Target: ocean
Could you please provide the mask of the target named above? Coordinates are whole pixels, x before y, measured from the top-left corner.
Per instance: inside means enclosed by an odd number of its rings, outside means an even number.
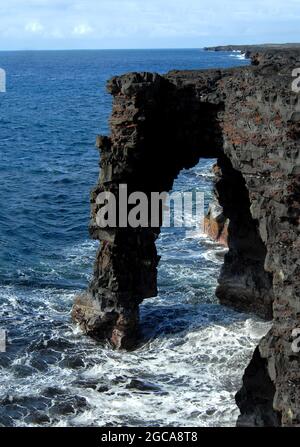
[[[0,96],[0,329],[7,331],[7,351],[0,354],[0,426],[233,426],[239,413],[233,398],[240,387],[243,372],[259,339],[267,330],[266,324],[253,316],[239,313],[219,305],[214,293],[225,249],[204,237],[190,238],[180,229],[164,229],[158,243],[158,250],[162,258],[159,269],[159,296],[145,301],[141,307],[142,345],[135,352],[118,352],[85,336],[71,323],[70,312],[74,295],[86,288],[90,279],[98,243],[89,239],[89,193],[98,178],[98,151],[94,148],[96,135],[109,132],[108,123],[112,101],[105,89],[106,80],[112,76],[130,71],[152,71],[164,73],[172,69],[193,69],[238,66],[250,63],[238,53],[217,53],[198,50],[101,50],[95,51],[68,51],[0,52],[0,67],[7,71],[7,93]],[[204,191],[206,207],[212,195],[212,160],[202,160],[195,168],[182,172],[174,184],[174,190],[188,190],[196,185],[199,191]]]

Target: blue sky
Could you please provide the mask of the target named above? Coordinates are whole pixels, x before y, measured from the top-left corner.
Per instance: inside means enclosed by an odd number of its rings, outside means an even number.
[[[235,43],[292,42],[300,41],[300,0],[160,0],[9,0],[0,2],[0,50],[19,49],[134,48],[195,48],[209,45]]]

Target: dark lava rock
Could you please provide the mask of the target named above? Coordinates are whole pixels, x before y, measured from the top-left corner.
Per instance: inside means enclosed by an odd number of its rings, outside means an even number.
[[[42,391],[42,395],[46,397],[51,398],[62,395],[66,394],[66,392],[65,390],[58,387],[47,387]]]
[[[255,352],[251,361],[245,372],[242,389],[236,394],[236,401],[241,411],[241,414],[238,419],[237,425],[241,427],[258,426],[262,427],[265,426],[272,427],[280,425],[280,413],[273,410],[273,401],[275,389],[274,385],[270,379],[267,370],[267,361],[261,357],[258,347]]]
[[[11,359],[10,358],[7,354],[3,353],[1,353],[0,358],[0,367],[4,368],[8,368],[9,367],[11,363]]]
[[[59,402],[61,403],[54,404],[50,409],[50,414],[54,416],[59,415],[66,415],[73,414],[77,411],[76,410],[72,404],[67,402]]]
[[[34,368],[30,366],[22,365],[15,365],[11,368],[14,373],[16,377],[23,378],[30,376],[37,372],[38,371]]]
[[[109,389],[108,385],[99,383],[99,381],[98,380],[88,379],[83,379],[73,382],[73,385],[78,386],[84,388],[89,388],[94,390],[100,393],[109,391]]]
[[[12,427],[14,426],[14,422],[12,417],[8,416],[2,408],[0,411],[0,427]]]
[[[88,404],[87,400],[83,397],[77,396],[73,396],[71,397],[67,397],[63,402],[59,401],[55,402],[53,406],[51,407],[49,411],[50,415],[54,416],[59,415],[65,415],[74,414],[87,408],[88,408]]]
[[[169,394],[162,391],[161,387],[152,383],[138,379],[132,379],[129,384],[126,385],[126,388],[141,391],[147,393],[148,393]]]
[[[81,357],[73,356],[68,356],[63,359],[64,360],[60,363],[61,365],[61,366],[72,369],[77,369],[82,368],[85,366],[85,362],[84,361]]]
[[[125,183],[130,191],[143,191],[149,198],[152,191],[170,191],[180,171],[196,166],[201,158],[217,159],[215,174],[215,192],[228,225],[228,252],[225,256],[217,291],[220,302],[239,311],[254,313],[273,322],[272,329],[259,344],[260,363],[255,357],[250,369],[246,370],[241,410],[248,416],[250,406],[255,416],[251,424],[269,425],[270,419],[258,415],[264,407],[257,397],[265,385],[271,408],[279,418],[279,426],[300,426],[300,355],[292,349],[294,330],[300,327],[299,293],[300,275],[299,257],[300,249],[300,125],[299,121],[300,95],[292,91],[293,69],[300,67],[300,45],[270,46],[230,47],[246,52],[252,61],[252,65],[228,69],[172,71],[164,75],[149,73],[131,73],[112,78],[108,84],[108,90],[113,96],[113,108],[110,121],[111,135],[98,138],[98,144],[101,154],[99,182],[91,193],[91,236],[102,242],[97,253],[93,278],[86,293],[76,297],[72,313],[73,320],[79,324],[83,331],[99,340],[108,340],[116,349],[130,349],[136,345],[139,337],[139,306],[142,300],[157,295],[157,267],[160,259],[155,245],[161,220],[144,228],[122,228],[121,223],[105,230],[98,225],[98,194],[104,191],[118,193],[120,184]],[[145,385],[133,382],[135,389],[143,388],[145,393]],[[256,382],[251,379],[253,375],[262,378]]]
[[[28,424],[38,425],[42,425],[50,423],[50,417],[45,413],[36,411],[31,413],[27,416],[25,417],[24,421]]]

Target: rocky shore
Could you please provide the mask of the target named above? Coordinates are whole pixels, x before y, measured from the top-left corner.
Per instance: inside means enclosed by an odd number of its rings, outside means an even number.
[[[300,212],[300,95],[292,90],[292,71],[300,66],[300,48],[291,45],[284,48],[271,47],[226,47],[247,52],[253,65],[241,68],[194,71],[173,71],[163,76],[151,73],[132,73],[111,79],[107,86],[114,99],[111,120],[111,135],[98,137],[97,144],[101,151],[100,178],[90,197],[92,209],[90,231],[93,238],[102,240],[96,259],[93,279],[87,292],[76,299],[72,312],[73,318],[86,333],[100,339],[108,339],[116,348],[132,348],[137,341],[139,328],[139,305],[143,299],[157,295],[157,268],[159,261],[155,244],[160,228],[111,228],[105,231],[97,226],[96,216],[99,208],[97,197],[101,191],[110,191],[118,195],[118,185],[127,183],[129,191],[143,191],[147,196],[153,191],[169,191],[181,169],[194,167],[201,158],[217,158],[215,194],[222,209],[222,222],[229,222],[226,237],[229,250],[225,258],[216,293],[223,304],[273,320],[272,328],[256,349],[251,363],[245,372],[242,389],[236,399],[241,412],[238,426],[300,426],[300,354],[295,347],[293,333],[300,325],[300,266],[299,262],[300,242],[299,234]],[[223,232],[225,227],[211,228],[212,233]],[[218,212],[212,209],[209,216],[217,216]]]

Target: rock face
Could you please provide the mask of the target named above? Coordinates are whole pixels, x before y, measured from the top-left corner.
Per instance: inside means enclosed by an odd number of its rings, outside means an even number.
[[[214,197],[213,201],[209,204],[209,208],[207,213],[204,219],[204,233],[208,235],[211,239],[218,243],[228,247],[228,231],[229,219],[225,217],[224,211],[218,199],[218,194],[217,187],[220,175],[220,169],[217,164],[213,166],[213,170],[215,177],[215,182]]]
[[[238,419],[237,426],[242,427],[247,427],[251,426],[262,427],[266,426],[271,427],[275,427],[281,425],[281,413],[273,409],[273,402],[276,389],[268,373],[268,364],[266,360],[262,358],[258,347],[256,348],[251,362],[247,368],[243,380],[243,386],[236,396],[236,402],[242,412]]]
[[[253,359],[245,373],[242,390],[238,393],[237,402],[241,410],[240,425],[300,425],[300,356],[293,346],[293,331],[300,327],[300,265],[299,261],[300,175],[299,141],[300,137],[300,96],[292,90],[292,70],[300,66],[300,53],[298,49],[274,50],[268,48],[255,59],[255,65],[225,70],[173,71],[164,76],[147,73],[133,73],[114,78],[107,85],[114,99],[111,121],[111,136],[98,137],[98,145],[101,150],[101,170],[99,182],[92,194],[91,236],[102,241],[96,260],[93,280],[87,292],[76,299],[72,315],[86,333],[101,339],[109,339],[114,346],[129,348],[136,342],[138,331],[138,307],[143,299],[156,295],[158,258],[155,245],[160,227],[124,228],[120,224],[104,230],[97,225],[97,213],[101,207],[97,202],[97,195],[103,191],[119,193],[119,184],[126,184],[129,192],[142,190],[148,197],[151,191],[169,191],[181,169],[193,167],[201,158],[216,158],[216,193],[226,219],[229,219],[228,234],[229,251],[226,256],[217,291],[221,303],[273,319],[273,327],[256,349]]]
[[[251,215],[249,193],[243,176],[240,171],[234,169],[229,159],[223,156],[218,159],[219,170],[215,170],[216,178],[216,191],[218,200],[222,207],[224,216],[228,221],[228,235],[227,239],[229,250],[225,257],[216,294],[222,304],[247,312],[253,312],[266,319],[272,319],[272,304],[273,300],[272,275],[263,268],[266,256],[266,248],[259,233],[258,224]]]
[[[210,204],[208,212],[204,219],[204,233],[208,235],[212,239],[216,242],[223,245],[227,247],[228,245],[228,225],[229,221],[226,218],[224,214],[223,209],[218,202],[213,201]]]

